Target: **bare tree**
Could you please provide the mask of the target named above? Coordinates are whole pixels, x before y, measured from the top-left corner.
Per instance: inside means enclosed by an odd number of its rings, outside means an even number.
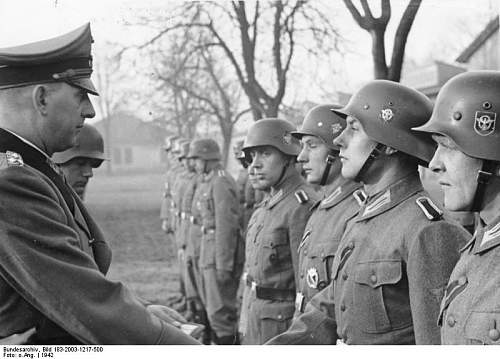
[[[331,20],[320,7],[320,3],[309,0],[260,2],[241,1],[221,2],[211,1],[184,3],[177,12],[181,15],[157,20],[165,24],[158,34],[149,40],[144,46],[154,43],[167,34],[189,28],[198,28],[205,31],[204,41],[200,46],[204,48],[216,48],[232,68],[238,81],[248,98],[255,120],[264,116],[276,118],[286,92],[288,76],[294,55],[299,48],[314,54],[337,47],[339,37]],[[234,41],[234,34],[238,34],[238,40]]]
[[[378,17],[374,17],[368,4],[368,0],[360,0],[364,15],[363,17],[351,0],[343,0],[347,8],[350,12],[357,24],[363,29],[369,32],[372,38],[372,53],[374,65],[374,74],[376,79],[387,79],[395,81],[400,81],[405,50],[407,39],[422,0],[410,0],[401,18],[395,34],[391,61],[390,65],[387,64],[385,52],[385,34],[387,26],[391,17],[391,5],[390,0],[380,0],[381,8],[381,15]]]

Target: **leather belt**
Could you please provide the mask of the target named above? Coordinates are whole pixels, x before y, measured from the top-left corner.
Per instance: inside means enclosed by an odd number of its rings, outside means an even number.
[[[248,286],[255,291],[256,297],[259,299],[273,300],[290,301],[294,301],[295,297],[295,291],[291,289],[283,289],[266,287],[258,286],[257,283],[253,279],[251,275],[245,273],[243,277],[246,284]]]

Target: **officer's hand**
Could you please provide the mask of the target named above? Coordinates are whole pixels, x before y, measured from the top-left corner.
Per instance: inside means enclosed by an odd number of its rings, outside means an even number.
[[[232,275],[231,271],[217,269],[216,273],[217,281],[221,284],[226,284],[232,280]]]
[[[146,307],[149,312],[153,314],[162,320],[176,327],[180,328],[181,324],[188,322],[183,316],[173,309],[165,306],[159,305],[149,305]]]
[[[18,345],[25,344],[27,343],[29,338],[36,332],[36,328],[34,327],[22,333],[16,334],[0,339],[0,345]]]

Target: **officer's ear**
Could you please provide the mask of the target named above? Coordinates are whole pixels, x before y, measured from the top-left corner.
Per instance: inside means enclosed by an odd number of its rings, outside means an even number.
[[[38,112],[42,115],[47,115],[47,107],[49,90],[47,86],[45,85],[35,85],[32,91],[32,99],[33,105],[37,112]]]
[[[398,152],[399,151],[389,146],[386,146],[385,151],[385,155],[389,156],[394,154]]]

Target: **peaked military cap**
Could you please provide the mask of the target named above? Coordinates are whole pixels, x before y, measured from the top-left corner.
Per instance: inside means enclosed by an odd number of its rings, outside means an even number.
[[[97,91],[90,78],[92,71],[91,43],[93,42],[89,23],[58,37],[13,47],[0,49],[0,89],[5,89],[43,83],[62,81],[82,89],[94,95],[98,95]]]

